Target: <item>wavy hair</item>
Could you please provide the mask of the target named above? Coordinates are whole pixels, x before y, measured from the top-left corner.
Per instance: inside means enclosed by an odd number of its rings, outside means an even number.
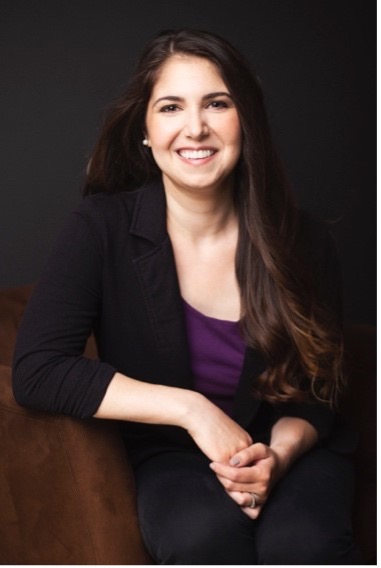
[[[236,169],[236,184],[235,197],[239,223],[239,237],[236,255],[236,271],[240,289],[242,310],[241,325],[247,344],[260,352],[266,361],[266,368],[253,385],[254,395],[273,403],[280,402],[321,400],[333,405],[342,380],[342,332],[332,302],[321,297],[309,261],[301,246],[300,219],[294,199],[273,144],[260,83],[251,67],[240,52],[226,40],[215,34],[199,30],[181,29],[163,31],[149,42],[144,49],[124,95],[109,108],[98,140],[88,166],[84,193],[130,191],[153,179],[160,179],[161,173],[147,148],[142,145],[145,129],[145,118],[148,101],[162,66],[172,55],[179,54],[205,58],[214,63],[234,100],[239,115],[242,132],[242,153]]]

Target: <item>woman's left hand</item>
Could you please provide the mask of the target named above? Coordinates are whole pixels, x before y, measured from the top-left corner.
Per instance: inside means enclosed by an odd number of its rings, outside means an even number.
[[[272,488],[276,482],[282,475],[283,470],[281,457],[273,448],[261,443],[256,443],[234,455],[230,460],[229,464],[225,464],[217,462],[212,462],[210,466],[230,497],[239,505],[244,513],[252,519],[256,519],[259,515],[270,494]]]
[[[272,428],[270,446],[260,443],[255,443],[240,451],[231,457],[228,464],[214,461],[210,466],[229,495],[241,508],[243,512],[251,518],[256,519],[261,512],[275,483],[284,476],[291,465],[298,457],[314,446],[318,439],[318,434],[313,425],[301,418],[284,416],[279,419]]]

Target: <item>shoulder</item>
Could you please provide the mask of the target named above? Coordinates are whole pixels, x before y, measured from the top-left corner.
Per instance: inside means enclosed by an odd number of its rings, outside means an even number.
[[[110,193],[102,192],[87,196],[83,199],[74,212],[74,214],[80,216],[90,225],[94,227],[98,230],[107,230],[107,232],[118,232],[118,227],[123,227],[124,230],[129,229],[137,224],[138,220],[143,226],[150,225],[162,210],[164,216],[165,206],[165,199],[161,184],[157,182],[152,182],[132,191],[127,191],[115,193]]]
[[[89,223],[97,225],[101,225],[105,223],[112,224],[123,219],[124,222],[132,216],[137,198],[138,190],[131,192],[122,192],[113,194],[105,193],[99,193],[84,197],[73,213],[82,217]]]

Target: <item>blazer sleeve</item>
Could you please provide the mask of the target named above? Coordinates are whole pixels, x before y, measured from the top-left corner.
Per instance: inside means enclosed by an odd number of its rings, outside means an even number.
[[[319,302],[324,305],[331,318],[332,325],[341,330],[342,326],[342,286],[341,269],[336,244],[326,224],[303,212],[299,242],[303,244],[303,259],[308,264],[314,286],[314,293]],[[334,427],[336,420],[336,415],[327,405],[317,402],[315,403],[284,403],[274,409],[275,419],[285,416],[292,416],[304,419],[311,423],[317,430],[320,442],[329,437]]]
[[[84,347],[98,316],[99,305],[101,301],[102,263],[101,239],[97,237],[96,230],[83,213],[88,204],[71,214],[54,245],[44,270],[24,313],[16,342],[13,365],[13,385],[14,395],[19,404],[40,410],[83,418],[92,416],[97,409],[116,370],[107,363],[89,359],[83,356]]]

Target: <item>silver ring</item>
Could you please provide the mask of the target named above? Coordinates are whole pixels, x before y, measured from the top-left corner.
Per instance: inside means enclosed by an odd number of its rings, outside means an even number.
[[[255,494],[253,493],[248,493],[251,495],[252,501],[250,505],[249,504],[249,508],[254,509],[256,508],[257,504],[257,498]]]

